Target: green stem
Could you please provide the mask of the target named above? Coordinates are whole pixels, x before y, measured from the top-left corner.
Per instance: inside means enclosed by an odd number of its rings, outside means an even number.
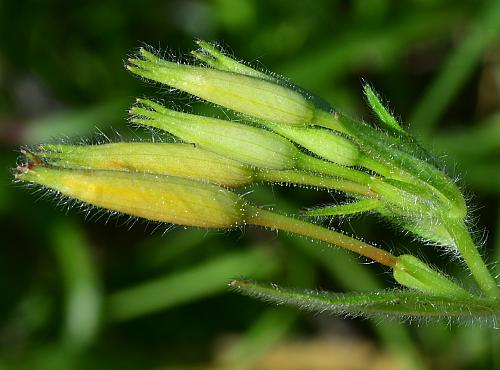
[[[366,212],[382,207],[383,203],[378,199],[370,198],[368,199],[362,199],[354,202],[343,204],[323,207],[310,210],[305,213],[305,215],[310,216],[314,216],[319,217],[326,216],[347,215]]]
[[[464,260],[481,290],[489,297],[500,298],[500,292],[495,281],[483,260],[465,225],[460,222],[454,222],[452,221],[447,223],[447,227],[455,242],[455,246],[461,254]]]
[[[386,251],[345,235],[320,226],[293,218],[255,207],[250,210],[247,222],[249,224],[285,231],[312,238],[329,243],[354,252],[384,265],[392,268],[396,265],[397,261],[396,257],[390,253]]]
[[[361,186],[368,189],[378,196],[380,196],[385,201],[400,206],[404,209],[412,209],[416,212],[428,212],[425,203],[418,201],[418,197],[414,194],[406,192],[398,187],[394,186],[377,176],[372,175],[356,170],[338,165],[332,162],[327,162],[304,154],[297,158],[297,168],[301,169],[338,177],[357,183]]]
[[[346,167],[330,162],[325,161],[308,155],[304,153],[302,153],[296,160],[296,167],[303,170],[317,172],[333,176],[338,177],[368,186],[373,181],[373,177],[366,173]]]
[[[324,188],[342,191],[347,193],[360,195],[372,198],[377,197],[377,194],[372,191],[368,186],[351,181],[327,176],[320,176],[305,172],[282,170],[261,169],[256,174],[254,179],[271,182],[280,182],[298,184]]]

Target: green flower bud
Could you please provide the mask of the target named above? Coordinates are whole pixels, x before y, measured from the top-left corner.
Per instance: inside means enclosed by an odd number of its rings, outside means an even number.
[[[79,145],[65,145],[51,144],[38,146],[38,151],[36,155],[53,165],[68,168],[82,168],[108,170],[133,171],[176,176],[214,183],[231,187],[243,186],[251,181],[253,173],[252,169],[241,163],[202,149],[189,144],[173,143],[145,143],[117,143],[85,146]]]
[[[313,124],[318,121],[333,120],[329,113],[317,108],[310,100],[294,90],[258,77],[209,68],[181,64],[163,60],[141,48],[140,52],[142,59],[129,59],[128,69],[139,76],[162,83],[206,100],[249,116],[280,124],[302,126]]]
[[[469,297],[470,295],[462,288],[438,272],[432,269],[426,264],[419,259],[411,255],[402,255],[397,257],[397,261],[394,267],[393,276],[397,282],[404,286],[418,290],[428,294],[435,295],[452,296],[450,297],[462,296]]]
[[[296,143],[315,154],[326,159],[341,165],[350,166],[359,165],[358,160],[361,153],[355,143],[329,130],[321,128],[305,127],[297,127],[261,122],[265,126]]]
[[[168,109],[151,101],[140,99],[139,101],[153,110],[137,107],[133,107],[130,112],[137,117],[132,119],[133,122],[161,129],[169,132],[186,142],[193,143],[200,147],[224,156],[256,167],[276,169],[288,169],[294,167],[295,160],[299,153],[298,149],[288,140],[274,133],[248,125],[207,117],[184,113]]]
[[[201,61],[216,69],[254,77],[273,82],[277,82],[277,79],[271,76],[256,70],[229,57],[211,44],[205,41],[199,41],[195,42],[201,47],[201,51],[192,51],[191,54]]]
[[[211,67],[219,70],[241,74],[266,80],[289,88],[303,95],[317,107],[329,113],[332,110],[330,104],[320,97],[315,95],[299,86],[284,78],[275,74],[267,74],[252,68],[241,62],[239,62],[230,57],[221,50],[212,44],[205,41],[200,40],[196,42],[201,49],[191,52],[191,54],[204,63]],[[321,115],[323,119],[328,118],[329,126],[334,126],[337,131],[344,131],[332,117]]]
[[[18,168],[17,179],[47,187],[67,196],[95,206],[154,221],[172,223],[182,225],[215,228],[226,228],[236,226],[244,223],[245,210],[245,203],[237,194],[215,185],[178,177],[115,171],[66,169],[55,167],[43,167],[36,164]]]

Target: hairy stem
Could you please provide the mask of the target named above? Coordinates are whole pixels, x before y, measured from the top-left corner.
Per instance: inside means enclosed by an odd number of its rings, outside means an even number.
[[[281,230],[312,238],[329,243],[354,252],[389,267],[393,268],[397,262],[395,256],[388,252],[353,238],[320,226],[259,208],[253,208],[249,213],[250,215],[246,223],[255,225],[262,226],[277,230]]]
[[[500,298],[500,291],[495,281],[483,260],[469,232],[464,224],[459,222],[448,222],[447,227],[449,230],[455,241],[455,246],[461,254],[464,260],[481,290],[489,297]]]
[[[384,201],[400,206],[407,207],[410,203],[413,210],[426,213],[428,212],[426,204],[418,200],[416,195],[405,191],[398,187],[392,185],[380,177],[350,168],[338,165],[332,162],[327,162],[304,154],[297,159],[297,167],[307,171],[311,171],[327,175],[334,176],[349,180],[358,184],[368,189],[378,196],[384,199]]]
[[[332,162],[327,162],[303,153],[297,159],[296,165],[298,169],[316,172],[343,178],[352,181],[368,186],[374,180],[369,174],[353,169],[336,164]]]
[[[377,194],[372,191],[368,186],[351,181],[327,176],[320,176],[305,172],[278,170],[272,170],[265,169],[257,171],[255,178],[259,180],[274,182],[282,182],[305,185],[341,191],[352,194],[356,194],[372,198],[376,198]]]

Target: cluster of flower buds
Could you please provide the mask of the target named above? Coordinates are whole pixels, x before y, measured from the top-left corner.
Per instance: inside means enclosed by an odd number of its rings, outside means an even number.
[[[466,295],[463,289],[416,258],[408,255],[396,257],[385,251],[316,224],[277,214],[250,204],[233,189],[261,181],[300,184],[341,191],[353,198],[351,203],[312,209],[305,216],[320,217],[369,212],[376,212],[427,242],[444,246],[461,252],[483,290],[491,295],[496,294],[496,287],[488,272],[476,262],[479,257],[476,248],[462,243],[467,209],[462,194],[454,182],[437,167],[429,162],[431,157],[401,127],[369,86],[365,86],[366,98],[381,123],[377,128],[355,120],[328,107],[318,98],[281,78],[260,72],[232,59],[211,44],[199,42],[200,49],[192,53],[203,65],[195,66],[167,61],[142,48],[136,58],[128,60],[127,68],[136,75],[185,92],[232,111],[241,116],[238,122],[190,114],[171,109],[147,99],[139,99],[130,111],[132,123],[165,131],[176,137],[181,143],[115,143],[87,146],[53,144],[24,149],[25,164],[18,167],[17,179],[41,185],[89,204],[149,220],[192,226],[222,228],[251,224],[290,231],[332,243],[373,259],[392,268],[397,282],[428,293]]]
[[[368,100],[381,122],[382,129],[377,129],[315,104],[312,95],[295,88],[282,79],[266,75],[228,57],[208,43],[199,42],[200,49],[192,54],[209,66],[193,66],[166,61],[141,48],[136,59],[129,59],[128,69],[140,76],[188,93],[238,113],[252,125],[198,116],[174,111],[147,100],[139,100],[140,106],[132,108],[133,122],[162,129],[187,142],[195,143],[201,147],[258,168],[289,169],[314,172],[323,176],[331,176],[354,182],[371,190],[380,201],[377,211],[424,239],[440,245],[453,246],[453,237],[443,221],[448,218],[463,222],[467,210],[461,193],[453,181],[437,168],[428,163],[430,156],[406,133],[389,113],[369,86],[364,87]],[[306,149],[309,155],[297,148]]]

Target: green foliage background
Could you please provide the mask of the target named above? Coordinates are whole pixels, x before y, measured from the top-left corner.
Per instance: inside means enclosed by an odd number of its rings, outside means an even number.
[[[384,271],[339,251],[328,251],[306,240],[252,229],[222,232],[176,228],[163,235],[164,227],[150,234],[156,226],[138,222],[132,228],[127,220],[97,220],[96,212],[84,217],[77,208],[65,213],[50,200],[12,183],[11,169],[15,164],[18,146],[56,138],[115,137],[114,129],[128,138],[149,136],[126,127],[127,110],[137,96],[154,96],[192,106],[193,111],[207,110],[197,101],[163,91],[132,76],[123,69],[124,59],[143,43],[185,60],[195,38],[218,41],[237,57],[281,74],[321,96],[338,109],[370,120],[360,89],[363,78],[375,85],[409,128],[442,157],[452,174],[460,174],[473,205],[472,222],[476,224],[484,254],[495,269],[500,257],[500,1],[474,1],[418,0],[406,1],[372,0],[343,1],[225,0],[124,1],[5,1],[0,2],[0,202],[1,247],[0,254],[0,369],[83,369],[260,368],[302,368],[293,358],[299,352],[308,369],[354,369],[364,347],[372,351],[361,368],[454,369],[500,369],[500,332],[479,325],[458,326],[385,323],[313,315],[271,306],[229,293],[224,282],[235,276],[246,276],[303,288],[320,288],[337,291],[368,290],[394,284]],[[331,224],[392,249],[410,251],[457,275],[463,269],[431,247],[423,246],[369,216],[359,219],[335,221]],[[343,197],[299,189],[257,186],[252,196],[257,202],[292,211]],[[272,362],[277,347],[290,362]],[[222,115],[221,110],[210,108],[211,114]]]

